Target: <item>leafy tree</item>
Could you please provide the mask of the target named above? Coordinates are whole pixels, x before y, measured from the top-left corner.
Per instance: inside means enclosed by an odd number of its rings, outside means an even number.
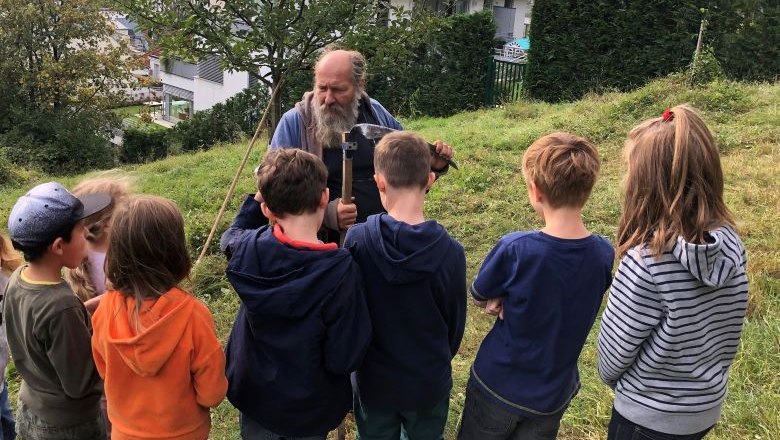
[[[212,55],[219,56],[225,69],[249,72],[270,88],[284,77],[289,78],[298,71],[310,69],[315,55],[320,49],[369,24],[374,13],[373,0],[239,0],[217,1],[163,0],[116,0],[118,4],[139,21],[160,43],[168,55],[190,60]],[[281,115],[281,93],[272,107],[272,120],[275,125]]]
[[[0,118],[0,141],[13,161],[30,163],[55,171],[74,171],[99,164],[114,163],[106,146],[110,128],[110,117],[106,117],[106,109],[121,101],[132,80],[124,47],[110,39],[112,32],[109,23],[92,0],[41,0],[34,2],[23,0],[0,0]],[[104,158],[94,158],[94,154],[102,154]]]

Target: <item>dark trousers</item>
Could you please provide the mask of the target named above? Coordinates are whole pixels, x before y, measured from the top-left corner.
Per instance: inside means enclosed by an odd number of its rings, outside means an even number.
[[[398,411],[374,408],[360,404],[359,399],[355,399],[354,411],[359,440],[442,440],[449,409],[449,394],[432,408],[416,411]]]
[[[666,434],[643,427],[632,422],[626,419],[616,411],[613,406],[612,415],[608,429],[608,440],[700,440],[713,428],[711,427],[701,432],[695,434],[683,435]]]
[[[480,388],[470,379],[467,386],[465,404],[457,439],[462,440],[554,440],[557,436],[561,420],[566,408],[550,415],[531,417],[521,416],[510,412],[500,405],[496,403]]]
[[[326,433],[321,436],[315,436],[299,437],[287,436],[275,433],[267,429],[257,422],[241,413],[240,414],[240,432],[242,440],[324,440],[328,434]]]

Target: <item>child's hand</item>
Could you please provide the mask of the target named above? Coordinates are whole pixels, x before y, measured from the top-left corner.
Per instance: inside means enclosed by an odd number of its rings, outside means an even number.
[[[485,308],[487,313],[491,315],[496,316],[502,320],[504,319],[503,306],[502,307],[503,298],[494,298],[488,300]]]
[[[485,308],[487,304],[487,301],[485,301],[473,300],[473,304],[477,307],[481,308]]]
[[[98,306],[100,302],[100,301],[105,294],[101,294],[84,302],[84,305],[88,313],[91,315],[94,313]]]

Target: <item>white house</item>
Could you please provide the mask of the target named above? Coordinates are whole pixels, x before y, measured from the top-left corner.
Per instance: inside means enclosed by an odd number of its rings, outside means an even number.
[[[488,9],[492,11],[497,25],[497,38],[505,42],[515,39],[527,37],[531,19],[531,11],[533,4],[533,0],[456,0],[454,6],[454,13],[472,13]],[[390,4],[395,7],[400,6],[407,10],[415,7],[426,6],[438,11],[444,10],[450,2],[446,0],[391,0]]]
[[[218,57],[208,57],[195,64],[173,59],[167,59],[161,60],[159,55],[153,53],[150,57],[150,69],[153,77],[157,72],[163,88],[163,119],[175,123],[189,118],[195,112],[211,108],[215,104],[224,102],[231,97],[239,93],[256,82],[256,78],[250,76],[248,72],[228,72],[221,69]]]

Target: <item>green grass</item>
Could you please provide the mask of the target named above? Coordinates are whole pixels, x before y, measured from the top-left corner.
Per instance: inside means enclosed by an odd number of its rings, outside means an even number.
[[[523,151],[535,139],[554,130],[566,130],[588,137],[598,146],[602,160],[602,175],[583,214],[590,229],[613,239],[620,210],[620,184],[624,170],[621,151],[626,132],[642,119],[660,115],[665,108],[686,102],[700,109],[720,144],[726,180],[726,199],[738,220],[739,229],[748,250],[750,286],[749,310],[740,349],[731,372],[730,387],[722,418],[708,439],[780,439],[780,222],[780,84],[755,84],[716,82],[692,91],[681,78],[659,80],[631,93],[591,96],[572,104],[516,103],[501,109],[470,112],[443,119],[429,118],[405,121],[406,128],[417,131],[429,139],[444,139],[455,148],[460,167],[436,183],[426,202],[426,216],[439,220],[466,248],[469,280],[474,276],[483,258],[499,237],[511,231],[543,226],[528,204],[525,187],[517,168]],[[159,194],[177,201],[185,216],[189,243],[194,255],[200,250],[244,150],[245,144],[219,146],[207,152],[177,156],[155,163],[124,169],[135,180],[136,191]],[[579,363],[583,385],[563,419],[559,439],[605,439],[613,394],[597,377],[595,339],[599,323],[594,324]],[[212,309],[222,341],[227,335],[239,303],[222,274],[226,262],[214,254],[206,259],[189,285]],[[446,438],[453,438],[462,408],[468,371],[480,343],[494,321],[477,308],[470,308],[462,348],[453,361],[454,383]],[[238,439],[236,411],[226,401],[213,412],[212,439]],[[3,187],[0,196],[0,216],[5,219],[16,197],[43,178],[34,174],[33,180],[22,186]],[[257,163],[264,148],[258,147],[239,183],[237,193],[254,192],[250,169]],[[240,203],[237,195],[231,202],[218,232],[225,229]],[[88,176],[58,177],[67,187]]]
[[[134,106],[119,107],[111,110],[121,118],[130,117],[134,117],[139,114],[141,110],[146,106],[143,105],[132,105]]]

